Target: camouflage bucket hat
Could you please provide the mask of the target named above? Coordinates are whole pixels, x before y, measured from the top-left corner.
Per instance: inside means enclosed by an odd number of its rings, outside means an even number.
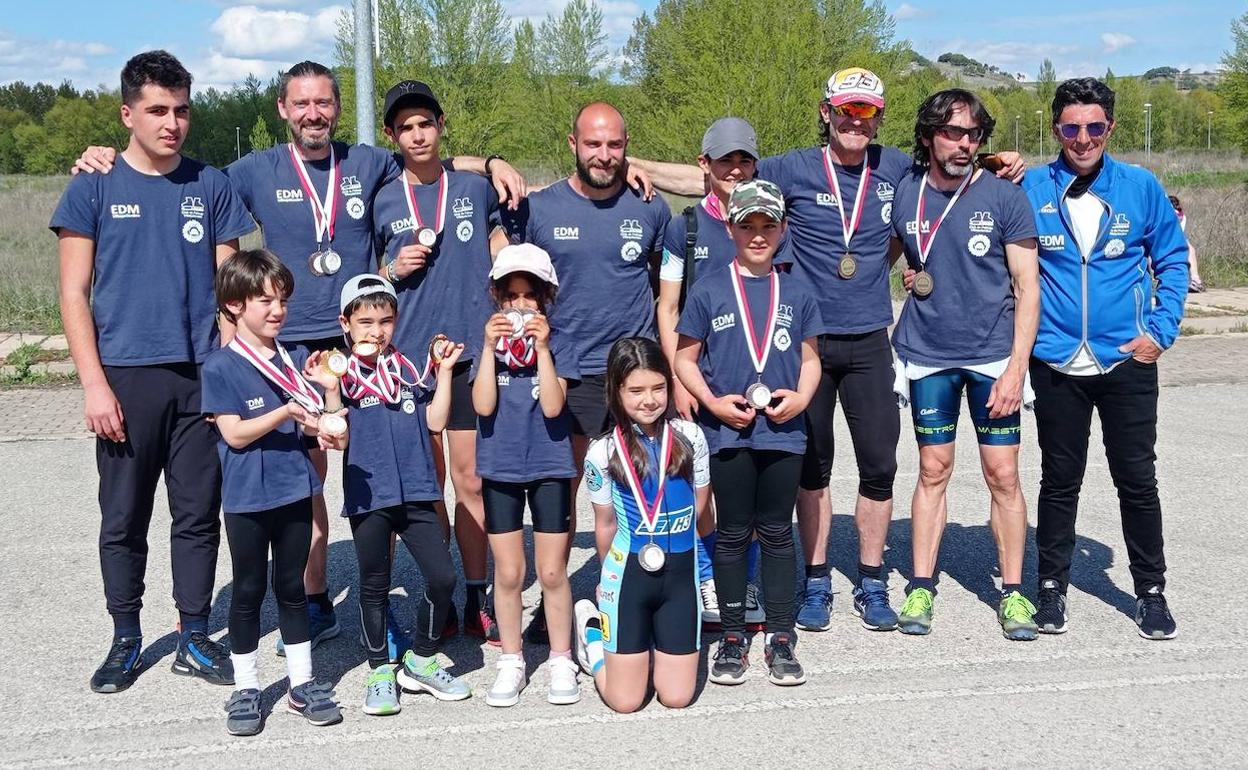
[[[763,180],[751,180],[738,183],[734,189],[729,202],[728,211],[729,221],[735,223],[752,213],[761,212],[778,221],[783,221],[785,216],[785,203],[779,188],[773,183]]]

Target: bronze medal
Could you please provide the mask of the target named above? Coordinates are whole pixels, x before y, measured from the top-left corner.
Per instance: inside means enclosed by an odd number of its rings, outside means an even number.
[[[856,275],[858,268],[858,264],[856,256],[852,253],[846,253],[840,260],[838,266],[838,275],[843,279],[851,279]]]
[[[929,272],[924,271],[920,271],[915,276],[913,281],[912,290],[915,295],[921,298],[925,298],[931,294],[934,289],[934,280]]]
[[[432,338],[429,348],[429,358],[436,364],[440,364],[445,357],[449,354],[452,343],[448,337],[444,334],[439,333]]]

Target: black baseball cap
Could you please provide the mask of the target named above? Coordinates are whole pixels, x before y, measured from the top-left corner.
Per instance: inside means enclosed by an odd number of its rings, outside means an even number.
[[[432,110],[436,118],[444,114],[437,99],[428,85],[424,82],[413,80],[404,80],[393,86],[387,91],[384,104],[383,125],[390,127],[396,113],[401,109],[407,107],[426,107]]]

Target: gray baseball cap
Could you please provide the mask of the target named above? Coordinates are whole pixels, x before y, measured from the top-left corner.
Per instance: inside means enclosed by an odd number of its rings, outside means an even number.
[[[785,217],[785,204],[783,196],[779,188],[769,181],[756,179],[741,182],[736,185],[730,197],[728,208],[728,218],[730,222],[737,223],[752,213],[761,212],[780,223]]]
[[[397,300],[397,295],[391,283],[375,273],[365,273],[353,277],[344,284],[340,294],[340,312],[344,312],[357,299],[375,293],[384,293]]]
[[[727,117],[715,121],[704,134],[701,147],[702,154],[712,159],[718,159],[737,151],[743,152],[758,160],[759,154],[755,132],[751,124],[741,118]]]

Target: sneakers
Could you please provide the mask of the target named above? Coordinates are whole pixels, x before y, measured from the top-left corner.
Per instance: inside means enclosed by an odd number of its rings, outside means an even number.
[[[587,599],[582,599],[574,603],[574,621],[573,636],[574,654],[579,665],[586,674],[592,675],[592,666],[588,656],[587,630],[590,622],[599,620],[600,614],[595,604]]]
[[[569,657],[562,656],[549,658],[547,667],[550,678],[547,697],[548,702],[555,705],[568,705],[577,703],[582,698],[577,675],[577,664]]]
[[[771,640],[764,647],[764,657],[768,670],[768,680],[774,684],[782,686],[794,686],[802,684],[807,680],[804,670],[794,654],[794,649],[796,641],[792,634],[782,632],[771,634]]]
[[[460,679],[453,676],[442,668],[436,657],[429,657],[422,662],[415,653],[409,650],[405,653],[402,664],[397,673],[397,680],[404,690],[414,692],[427,691],[437,699],[450,701],[466,699],[471,696],[471,687]]]
[[[1038,636],[1038,627],[1034,620],[1036,608],[1024,595],[1017,591],[1013,591],[1001,598],[998,608],[998,616],[1005,638],[1014,641],[1028,641],[1035,640]]]
[[[699,583],[699,594],[701,606],[701,623],[713,625],[719,624],[721,620],[715,583],[712,577]]]
[[[831,624],[830,615],[832,604],[831,576],[807,578],[801,605],[796,618],[796,626],[800,629],[808,631],[823,631],[829,629]]]
[[[520,694],[527,684],[527,679],[524,660],[521,656],[512,654],[504,654],[499,656],[496,666],[498,672],[495,680],[485,698],[487,705],[495,707],[508,707],[516,705],[519,701]]]
[[[90,681],[90,689],[95,692],[107,694],[121,692],[133,684],[142,666],[142,658],[141,654],[142,638],[138,636],[115,638],[104,661],[94,673]]]
[[[926,588],[914,588],[907,596],[899,615],[898,624],[898,630],[905,634],[916,635],[927,635],[930,631],[933,614],[932,608],[934,599],[934,594]]]
[[[524,640],[530,644],[537,645],[549,645],[549,635],[545,610],[543,601],[539,600],[534,610],[532,618],[524,633]],[[487,641],[498,646],[502,642],[492,641],[487,635]],[[496,638],[498,633],[496,625],[494,631]]]
[[[336,618],[336,614],[332,609],[327,612],[314,602],[309,601],[307,606],[309,618],[309,629],[311,646],[313,650],[322,642],[338,636],[340,632],[340,627]],[[279,634],[276,644],[276,655],[285,657],[285,645]]]
[[[261,691],[250,687],[249,689],[234,691],[225,704],[226,717],[226,730],[230,735],[241,736],[249,736],[258,734],[262,730],[263,720],[261,709]]]
[[[745,606],[745,621],[747,628],[760,630],[766,621],[766,616],[760,589],[756,584],[747,583]]]
[[[303,716],[314,726],[328,726],[342,721],[341,709],[334,700],[335,693],[331,685],[312,680],[289,690],[287,696],[287,708],[290,713]]]
[[[411,648],[411,641],[402,630],[393,612],[392,608],[388,608],[386,618],[386,635],[388,662],[393,665],[400,662],[404,653]],[[368,650],[368,643],[361,628],[359,640],[361,646]]]
[[[714,658],[709,678],[713,682],[723,685],[737,685],[743,683],[748,666],[748,642],[743,635],[736,633],[727,633],[720,640]]]
[[[366,715],[387,715],[396,714],[401,711],[395,674],[390,665],[383,665],[372,670],[367,677],[364,702],[362,709]]]
[[[465,606],[463,629],[465,633],[483,639],[489,644],[495,646],[501,646],[501,641],[497,625],[491,611],[486,608]]]
[[[1056,580],[1048,579],[1042,581],[1037,596],[1036,611],[1033,615],[1033,620],[1037,625],[1040,633],[1051,634],[1060,634],[1066,632],[1068,619],[1065,594],[1060,591]]]
[[[229,651],[225,646],[213,640],[204,632],[196,631],[190,634],[189,640],[180,638],[174,660],[171,666],[172,672],[179,675],[199,677],[212,684],[223,685],[234,685],[233,665],[229,657]]]
[[[1137,608],[1135,619],[1141,637],[1152,640],[1162,640],[1174,638],[1177,634],[1176,624],[1168,609],[1168,605],[1159,587],[1153,587],[1143,596],[1137,599]]]
[[[861,625],[869,630],[888,631],[895,629],[898,623],[898,616],[891,608],[888,601],[888,590],[886,582],[873,578],[864,578],[853,591],[853,613],[860,618]]]

